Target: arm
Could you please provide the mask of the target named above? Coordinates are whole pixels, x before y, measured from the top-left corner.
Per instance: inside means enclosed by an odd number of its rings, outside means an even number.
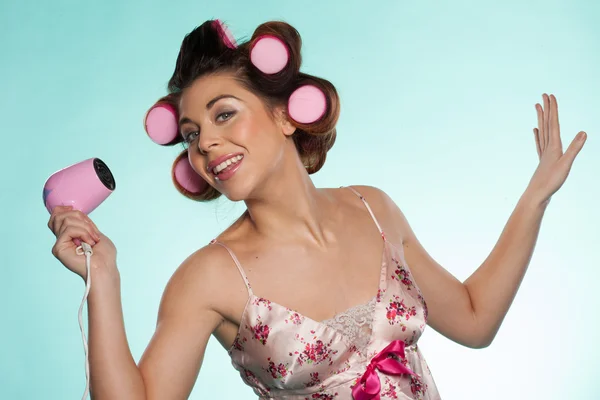
[[[546,205],[538,203],[531,198],[525,193],[521,198],[510,217],[497,243],[492,250],[482,265],[463,283],[470,298],[480,345],[486,346],[490,344],[497,333],[516,295],[530,262],[537,240]]]
[[[512,214],[498,242],[489,256],[475,272],[463,283],[456,278],[434,260],[422,246],[401,210],[383,191],[370,187],[359,187],[373,206],[375,213],[384,216],[385,229],[392,240],[402,243],[406,261],[428,305],[428,324],[441,334],[458,343],[471,348],[482,348],[488,346],[495,336],[513,300],[527,268],[534,248],[545,206],[538,205],[525,194]]]
[[[224,292],[223,288],[228,286],[217,280],[222,273],[214,258],[208,255],[215,251],[210,248],[205,248],[184,262],[169,281],[162,298],[158,314],[156,330],[146,350],[140,360],[139,367],[145,383],[147,400],[179,400],[188,398],[196,381],[201,368],[206,347],[210,336],[224,319],[214,308],[212,303],[223,299]]]
[[[434,260],[419,242],[403,214],[388,196],[379,191],[373,197],[379,197],[383,215],[389,216],[392,232],[402,240],[406,260],[428,304],[430,326],[449,338],[468,347],[479,348],[488,346],[495,336],[514,298],[529,264],[538,235],[543,215],[552,195],[564,184],[576,157],[584,146],[586,134],[581,130],[564,153],[560,133],[556,97],[543,94],[543,106],[537,103],[538,128],[534,128],[534,133],[539,164],[518,204],[509,219],[497,243],[490,254],[482,264],[464,283],[460,282]]]
[[[120,287],[120,279],[117,269],[113,268],[92,268],[93,282],[88,298],[88,352],[90,368],[90,398],[94,400],[121,398],[135,400],[145,400],[145,390],[142,377],[133,359],[127,340],[124,326]]]
[[[403,243],[406,261],[411,269],[428,305],[430,326],[445,336],[467,347],[478,348],[489,346],[497,333],[512,303],[530,262],[537,239],[545,207],[532,200],[525,194],[518,203],[491,253],[469,278],[462,283],[436,262],[421,245],[401,211],[393,204],[395,217],[403,232]]]
[[[163,400],[188,398],[200,369],[205,349],[211,333],[221,321],[221,317],[208,305],[212,286],[206,276],[208,268],[202,267],[202,256],[191,256],[175,272],[166,287],[161,301],[155,333],[137,367],[130,351],[125,332],[120,292],[120,281],[116,268],[94,269],[94,284],[89,296],[89,346],[91,379],[90,388],[90,397],[95,400],[110,399]]]

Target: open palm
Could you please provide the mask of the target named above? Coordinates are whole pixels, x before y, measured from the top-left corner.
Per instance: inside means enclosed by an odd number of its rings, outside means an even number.
[[[539,164],[528,186],[528,191],[536,196],[541,203],[548,202],[553,194],[564,184],[576,157],[582,149],[587,137],[586,133],[582,131],[576,136],[564,153],[560,133],[557,102],[554,95],[543,94],[543,105],[536,104],[538,127],[534,129],[534,133],[539,160]]]

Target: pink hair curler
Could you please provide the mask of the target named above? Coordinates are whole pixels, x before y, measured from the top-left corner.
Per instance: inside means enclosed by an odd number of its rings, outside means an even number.
[[[213,21],[213,26],[218,32],[222,40],[227,47],[231,49],[236,49],[237,45],[236,41],[233,35],[227,26],[221,21],[221,20],[217,19]]]
[[[275,74],[284,69],[288,62],[289,58],[289,52],[287,47],[282,40],[274,36],[266,35],[259,38],[254,44],[250,53],[250,57],[252,64],[262,72],[266,74]]]
[[[182,188],[193,194],[199,194],[206,190],[208,184],[192,167],[187,157],[187,152],[179,156],[172,171],[173,177]]]
[[[326,112],[327,108],[326,98],[324,94],[320,89],[313,85],[304,85],[295,90],[290,97],[288,101],[288,115],[294,120],[303,124],[309,124],[321,119]]]
[[[60,170],[51,175],[47,180],[43,189],[43,199],[46,209],[51,213],[54,208],[59,205],[70,206],[86,214],[90,213],[102,203],[114,190],[116,185],[113,175],[105,163],[98,158],[91,158]]]
[[[292,93],[288,101],[288,115],[295,121],[302,124],[308,124],[316,122],[325,115],[327,108],[327,104],[326,97],[322,90],[313,85],[302,85]],[[276,74],[284,69],[288,63],[290,55],[288,48],[282,40],[277,37],[270,35],[265,35],[258,38],[254,44],[250,52],[250,58],[253,65],[262,72],[268,75]]]
[[[178,136],[178,119],[177,112],[169,103],[160,102],[156,104],[147,112],[145,120],[145,130],[151,140],[160,145],[165,145],[171,143]]]

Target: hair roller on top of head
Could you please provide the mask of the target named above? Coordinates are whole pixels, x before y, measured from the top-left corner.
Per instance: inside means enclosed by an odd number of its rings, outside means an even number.
[[[250,59],[253,65],[262,72],[269,75],[275,74],[282,71],[288,63],[290,56],[288,48],[280,38],[272,35],[263,35],[256,39],[252,46],[250,53]]]
[[[238,47],[235,38],[227,26],[221,21],[221,20],[217,19],[212,21],[213,26],[219,34],[223,42],[227,47],[231,49],[235,49]]]

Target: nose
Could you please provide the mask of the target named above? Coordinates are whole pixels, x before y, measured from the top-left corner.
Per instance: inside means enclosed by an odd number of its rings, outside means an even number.
[[[198,141],[198,149],[201,154],[205,155],[216,147],[217,147],[222,143],[222,139],[215,128],[210,126],[202,130],[199,136]]]

